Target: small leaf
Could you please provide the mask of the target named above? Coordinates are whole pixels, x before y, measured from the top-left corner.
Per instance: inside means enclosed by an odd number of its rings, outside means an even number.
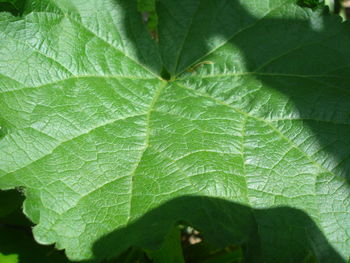
[[[8,255],[4,255],[0,253],[0,262],[3,263],[16,263],[20,262],[18,260],[18,255],[14,254]]]
[[[165,238],[164,242],[160,248],[156,250],[149,250],[147,254],[152,259],[154,263],[161,263],[165,262],[170,263],[183,263],[185,262],[183,257],[181,244],[180,233],[180,229],[177,227],[173,227],[171,231],[169,233]]]

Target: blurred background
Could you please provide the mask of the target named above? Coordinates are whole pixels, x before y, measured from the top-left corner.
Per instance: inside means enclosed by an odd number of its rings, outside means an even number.
[[[325,0],[325,4],[329,6],[331,11],[342,16],[344,20],[345,19],[350,19],[350,0]],[[311,2],[312,2],[312,0],[308,1]]]

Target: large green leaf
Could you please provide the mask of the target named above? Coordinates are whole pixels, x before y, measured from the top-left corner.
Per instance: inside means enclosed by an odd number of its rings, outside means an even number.
[[[152,40],[137,10],[136,0],[29,0],[22,19],[3,12],[0,16],[0,121],[2,138],[0,142],[0,189],[24,187],[26,196],[24,212],[35,223],[34,236],[40,244],[55,244],[74,260],[109,257],[119,254],[130,246],[158,248],[175,223],[182,220],[199,229],[207,240],[216,245],[242,244],[249,262],[300,262],[314,256],[321,262],[345,262],[350,255],[350,161],[350,102],[349,87],[350,73],[350,25],[341,23],[339,18],[299,7],[291,0],[236,1],[232,0],[159,0],[157,5],[159,44]],[[169,71],[170,81],[161,79]]]

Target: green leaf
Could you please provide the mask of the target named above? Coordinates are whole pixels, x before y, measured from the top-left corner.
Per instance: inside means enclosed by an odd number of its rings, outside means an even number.
[[[131,247],[123,253],[121,254],[116,258],[110,261],[102,261],[105,263],[105,262],[112,263],[150,263],[150,261],[147,256],[145,251],[144,250],[139,248]]]
[[[337,17],[302,8],[290,0],[233,1],[229,0],[162,0],[157,2],[159,43],[152,40],[137,9],[136,0],[29,0],[22,18],[0,13],[0,126],[5,128],[0,143],[0,189],[25,188],[24,212],[36,225],[33,230],[35,238],[41,244],[54,244],[73,260],[110,258],[133,246],[158,250],[174,223],[185,221],[200,231],[208,242],[223,247],[233,244],[242,245],[248,262],[301,262],[313,254],[319,262],[344,262],[350,257],[350,161],[350,97],[349,93],[350,67],[350,26]],[[161,79],[167,71],[171,81]]]
[[[138,11],[142,13],[144,21],[145,21],[152,37],[157,41],[158,41],[158,32],[157,28],[158,24],[158,16],[156,10],[156,0],[139,0],[137,1],[138,7]]]
[[[138,10],[139,11],[143,12],[146,11],[151,12],[155,12],[156,10],[156,0],[137,0]]]
[[[325,3],[324,2],[323,0],[298,0],[298,4],[303,7],[314,8],[321,6]]]
[[[206,263],[237,263],[242,262],[242,253],[240,250],[236,250],[214,257],[203,262]]]
[[[0,262],[3,263],[18,263],[18,255],[14,254],[10,255],[4,255],[0,253]]]
[[[166,236],[161,248],[160,248],[156,250],[152,250],[148,251],[148,256],[152,259],[154,263],[161,263],[165,262],[172,263],[185,263],[182,252],[181,242],[180,235],[180,229],[177,227],[173,227],[173,228],[167,236]]]

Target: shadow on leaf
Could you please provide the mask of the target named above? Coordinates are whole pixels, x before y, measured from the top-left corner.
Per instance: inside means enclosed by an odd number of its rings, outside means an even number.
[[[350,48],[350,29],[349,22],[341,23],[341,18],[319,8],[314,10],[298,7],[294,1],[284,1],[275,9],[264,12],[265,6],[260,7],[253,1],[242,4],[238,1],[223,0],[184,0],[178,1],[158,0],[159,21],[158,30],[159,43],[154,43],[154,47],[137,48],[140,61],[159,75],[170,74],[170,78],[192,86],[206,94],[241,110],[252,116],[263,119],[285,135],[292,144],[324,170],[350,181],[350,139],[348,135],[350,131]],[[142,26],[141,17],[125,16],[125,26],[130,40],[136,47],[140,47],[141,36],[134,33]],[[129,1],[125,6],[129,13],[136,12],[136,4]],[[248,11],[249,7],[257,14],[257,18]],[[154,53],[160,49],[160,58]],[[159,67],[160,60],[163,64],[163,70]],[[216,86],[210,85],[210,82],[216,82]]]
[[[304,155],[329,178],[335,177],[344,182],[350,183],[350,136],[350,77],[350,28],[349,23],[341,23],[339,17],[328,14],[326,9],[302,9],[290,1],[284,1],[278,7],[265,13],[266,6],[260,6],[254,1],[246,2],[223,0],[159,0],[157,5],[159,22],[157,35],[160,42],[138,50],[138,57],[142,64],[160,76],[169,75],[170,82],[179,82],[235,108],[262,121],[278,132],[295,148]],[[168,202],[145,215],[132,224],[107,236],[95,244],[94,251],[96,256],[106,256],[112,249],[117,254],[131,245],[143,247],[157,247],[162,242],[162,238],[174,223],[182,220],[199,229],[207,240],[221,247],[230,244],[245,244],[248,262],[301,262],[310,253],[314,253],[320,262],[344,262],[328,243],[310,217],[300,210],[284,207],[256,210],[230,202],[206,197],[182,197]],[[124,18],[130,42],[140,47],[141,36],[136,33],[142,26],[142,18],[131,15]],[[124,3],[129,13],[136,12],[136,3]],[[117,240],[124,240],[124,246],[116,248]],[[213,81],[216,85],[205,85]],[[161,55],[155,55],[158,49]]]
[[[328,262],[341,263],[345,262],[328,243],[311,218],[298,209],[283,207],[268,209],[253,209],[239,204],[216,198],[187,196],[174,199],[145,214],[134,222],[124,228],[117,230],[102,238],[93,246],[94,255],[98,258],[110,257],[112,252],[117,255],[125,250],[130,246],[134,246],[149,249],[156,249],[160,247],[164,237],[175,223],[185,222],[200,230],[207,242],[211,243],[219,247],[224,247],[231,244],[239,244],[245,248],[246,262],[301,262],[312,253],[320,262]]]

